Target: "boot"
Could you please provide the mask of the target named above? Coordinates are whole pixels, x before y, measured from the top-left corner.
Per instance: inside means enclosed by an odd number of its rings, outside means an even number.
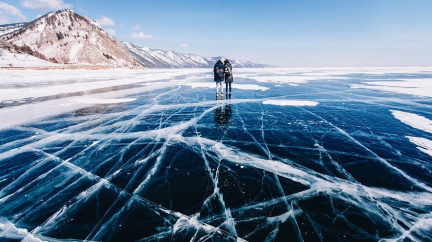
[[[231,93],[230,91],[228,95],[229,99],[231,99]]]
[[[221,100],[223,100],[223,93],[221,93]]]
[[[216,100],[218,100],[218,93],[216,93]]]

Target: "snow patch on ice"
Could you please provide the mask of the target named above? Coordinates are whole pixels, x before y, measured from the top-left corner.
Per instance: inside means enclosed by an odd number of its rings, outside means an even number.
[[[414,128],[427,132],[432,133],[432,121],[427,118],[420,115],[415,114],[396,110],[390,110],[395,118],[408,125]]]
[[[262,103],[264,104],[276,105],[283,106],[315,106],[319,104],[319,103],[314,101],[298,100],[267,100]]]
[[[269,89],[269,88],[262,86],[254,84],[233,84],[233,88],[236,88],[244,90],[256,90],[265,91]]]
[[[406,94],[424,97],[432,97],[432,79],[402,79],[399,81],[383,81],[369,82],[365,82],[361,84],[355,84],[351,85],[351,88],[355,88],[370,89],[375,90],[395,93],[402,94]]]
[[[410,140],[410,141],[418,146],[417,149],[418,149],[423,152],[429,155],[430,156],[432,156],[432,141],[424,138],[418,137],[405,136]]]
[[[321,80],[332,79],[346,79],[345,77],[341,77],[323,76],[303,75],[294,75],[290,76],[286,75],[287,76],[263,76],[249,77],[259,82],[269,82],[284,83],[297,84],[302,83],[306,83],[309,81]]]
[[[216,84],[215,83],[205,82],[194,82],[190,83],[185,83],[181,85],[190,86],[192,89],[197,88],[215,88],[216,86]]]

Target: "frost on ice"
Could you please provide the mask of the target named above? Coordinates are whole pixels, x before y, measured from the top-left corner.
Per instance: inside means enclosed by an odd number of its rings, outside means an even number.
[[[432,110],[432,102],[429,96],[389,91],[398,82],[418,84],[420,78],[427,82],[432,78],[432,70],[427,68],[387,69],[383,68],[369,69],[336,68],[329,69],[236,69],[231,99],[215,100],[211,70],[203,69],[181,70],[126,70],[0,71],[1,77],[6,77],[0,84],[0,239],[29,241],[66,241],[75,240],[98,241],[280,241],[397,240],[426,241],[432,239],[432,167],[430,122]]]

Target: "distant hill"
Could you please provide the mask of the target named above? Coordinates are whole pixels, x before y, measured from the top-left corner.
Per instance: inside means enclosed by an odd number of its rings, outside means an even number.
[[[140,47],[129,42],[123,42],[124,45],[132,54],[135,60],[144,66],[150,68],[193,68],[208,67],[208,60],[198,55],[187,55],[178,53],[173,51],[155,50],[145,47]]]
[[[128,42],[123,42],[123,43],[133,56],[135,60],[144,66],[150,68],[213,68],[215,62],[222,57],[204,57],[199,55],[193,54],[184,54],[172,51],[156,50],[151,49],[147,47],[140,47],[132,43]],[[242,68],[258,68],[271,67],[271,66],[262,64],[258,64],[247,61],[236,60],[232,60],[228,57],[233,67]]]

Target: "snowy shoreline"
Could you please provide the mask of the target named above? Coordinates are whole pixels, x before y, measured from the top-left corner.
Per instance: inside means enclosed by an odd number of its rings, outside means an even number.
[[[1,70],[26,71],[27,70],[101,70],[122,69],[126,69],[124,68],[118,68],[111,66],[101,66],[81,65],[59,65],[57,66],[49,66],[29,67],[22,67],[18,66],[4,67],[0,67]],[[143,71],[146,68],[142,68]],[[132,68],[135,69],[139,69],[137,68]]]

